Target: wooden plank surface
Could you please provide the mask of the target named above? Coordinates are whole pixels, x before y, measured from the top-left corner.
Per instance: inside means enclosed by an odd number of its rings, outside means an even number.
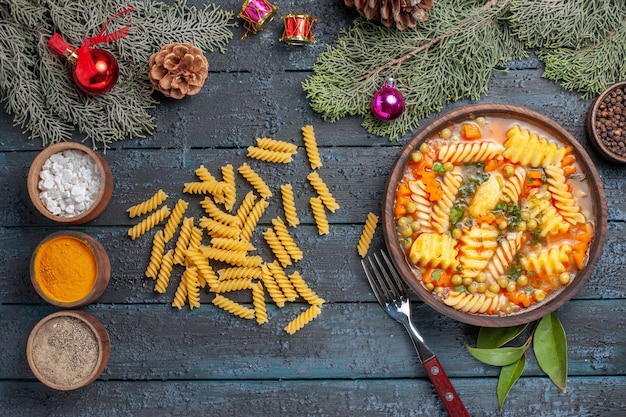
[[[379,212],[387,173],[410,133],[396,143],[367,134],[356,117],[329,123],[311,110],[300,85],[310,74],[315,57],[337,39],[339,33],[357,14],[338,0],[309,0],[281,3],[279,15],[300,11],[318,16],[317,44],[300,48],[277,42],[283,27],[279,18],[265,30],[241,42],[242,27],[238,27],[226,53],[208,52],[211,73],[201,94],[180,101],[164,99],[154,111],[157,127],[154,136],[115,143],[105,155],[116,181],[112,199],[104,214],[89,224],[71,227],[94,235],[108,250],[113,271],[111,283],[98,302],[85,308],[102,322],[112,338],[111,358],[103,375],[89,387],[73,392],[56,392],[37,382],[26,364],[25,349],[28,334],[37,321],[57,309],[42,302],[29,282],[29,258],[40,239],[61,228],[36,213],[25,190],[28,167],[42,144],[27,140],[10,116],[0,112],[0,325],[0,414],[10,416],[224,415],[385,416],[442,416],[446,415],[420,365],[405,331],[389,319],[378,306],[363,275],[355,248],[368,212]],[[431,347],[435,350],[472,416],[617,416],[626,411],[626,324],[625,320],[626,276],[626,188],[621,167],[601,160],[589,146],[584,131],[584,115],[590,102],[541,77],[543,66],[531,53],[528,58],[508,64],[509,71],[494,71],[488,94],[479,101],[522,105],[551,117],[572,133],[589,152],[603,179],[609,218],[605,250],[588,284],[558,312],[568,336],[569,368],[568,393],[561,393],[543,374],[532,357],[501,411],[495,398],[498,369],[481,364],[468,354],[464,345],[474,345],[478,329],[447,319],[415,299],[414,315]],[[278,197],[280,184],[292,183],[302,224],[292,232],[306,257],[290,269],[299,270],[313,289],[327,301],[319,318],[291,337],[282,329],[305,305],[291,302],[283,308],[269,305],[270,322],[262,326],[232,316],[210,305],[212,294],[202,293],[202,307],[194,311],[172,309],[173,286],[164,296],[154,292],[154,282],[143,276],[152,244],[148,235],[132,242],[126,234],[133,221],[126,216],[126,208],[143,200],[160,188],[170,194],[170,207],[180,197],[190,202],[190,214],[201,216],[200,197],[182,193],[183,183],[194,180],[194,171],[201,163],[216,173],[227,162],[236,167],[246,161],[265,178],[275,194],[253,237],[259,254],[267,258],[271,254],[260,233],[282,211]],[[310,171],[302,146],[293,163],[281,166],[246,159],[246,148],[262,135],[301,143],[300,128],[308,123],[314,125],[324,165],[319,171],[342,208],[329,216],[331,234],[318,236],[307,201],[313,192],[305,177]],[[217,1],[222,7],[239,12],[241,1]],[[251,187],[238,176],[238,196],[243,196]],[[464,100],[445,106],[444,111],[472,103]],[[373,249],[384,246],[380,232],[374,239]],[[240,302],[250,302],[249,292],[235,295]],[[422,121],[423,126],[439,114],[435,113]]]

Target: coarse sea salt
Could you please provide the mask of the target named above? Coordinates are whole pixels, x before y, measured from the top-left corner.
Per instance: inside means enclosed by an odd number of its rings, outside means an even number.
[[[39,196],[45,206],[52,214],[64,217],[74,217],[89,209],[96,200],[101,188],[99,170],[95,161],[84,152],[75,150],[67,150],[51,155],[43,164],[38,185],[40,191]]]

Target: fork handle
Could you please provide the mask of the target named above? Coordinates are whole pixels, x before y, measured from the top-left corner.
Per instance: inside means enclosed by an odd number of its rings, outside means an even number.
[[[434,355],[423,361],[423,365],[429,378],[436,390],[442,402],[450,417],[470,417],[469,414],[436,356]]]

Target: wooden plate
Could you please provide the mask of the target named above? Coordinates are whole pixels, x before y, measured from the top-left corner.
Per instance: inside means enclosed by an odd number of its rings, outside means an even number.
[[[406,145],[400,153],[393,167],[385,189],[382,218],[384,237],[391,258],[404,280],[421,300],[439,312],[461,322],[473,325],[489,327],[506,327],[530,322],[556,310],[574,296],[588,280],[600,257],[605,239],[607,217],[605,196],[599,175],[589,156],[584,149],[572,135],[554,121],[532,110],[517,106],[498,104],[480,104],[463,107],[445,114],[420,130]],[[557,139],[563,144],[569,145],[580,166],[586,175],[592,206],[591,220],[594,224],[595,236],[589,248],[587,265],[577,273],[573,281],[544,300],[520,311],[506,315],[471,314],[456,310],[446,305],[423,286],[416,272],[409,264],[403,248],[398,239],[394,216],[395,192],[412,152],[418,149],[425,140],[436,135],[443,129],[457,123],[481,117],[493,117],[516,120],[532,129],[534,127]]]

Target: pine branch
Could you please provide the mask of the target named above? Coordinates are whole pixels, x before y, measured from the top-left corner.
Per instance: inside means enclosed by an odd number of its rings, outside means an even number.
[[[523,45],[511,36],[505,26],[510,0],[493,0],[484,4],[479,1],[456,2],[451,0],[440,0],[426,23],[414,30],[408,29],[402,32],[357,19],[350,30],[344,31],[336,46],[328,49],[319,56],[313,68],[315,74],[302,83],[312,107],[326,118],[333,121],[345,116],[358,114],[364,117],[363,126],[371,133],[395,139],[418,126],[418,120],[428,114],[441,109],[446,102],[465,97],[477,99],[486,91],[493,67],[524,54]],[[406,112],[393,123],[381,122],[371,115],[369,104],[371,97],[388,76],[393,76],[406,101]],[[353,74],[365,74],[359,78]]]
[[[179,0],[172,5],[146,0],[105,0],[97,2],[86,0],[0,0],[0,88],[7,113],[14,114],[14,122],[30,133],[30,138],[41,138],[43,145],[72,139],[77,131],[92,142],[94,148],[101,144],[105,152],[113,142],[127,138],[151,135],[154,129],[154,118],[149,112],[157,103],[147,76],[149,56],[168,42],[191,42],[205,51],[224,50],[233,35],[231,29],[236,23],[232,22],[233,13],[209,4],[201,8],[187,5],[185,0]],[[135,10],[110,23],[108,32],[127,24],[131,25],[131,32],[129,36],[113,43],[101,44],[97,47],[110,50],[117,58],[120,69],[120,78],[115,87],[104,95],[90,96],[78,91],[70,75],[70,66],[47,48],[47,41],[53,33],[58,32],[72,45],[78,47],[86,37],[95,36],[107,18],[132,5]]]

